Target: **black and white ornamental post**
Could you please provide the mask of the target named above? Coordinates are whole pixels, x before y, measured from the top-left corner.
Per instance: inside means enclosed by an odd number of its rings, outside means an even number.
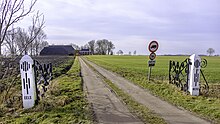
[[[201,59],[198,55],[194,54],[190,56],[189,74],[189,82],[188,87],[189,87],[188,91],[189,91],[191,95],[196,96],[200,95],[199,94],[200,86],[200,73],[201,63]]]
[[[157,41],[151,41],[148,46],[148,50],[151,52],[149,56],[150,61],[149,59],[148,64],[149,69],[148,74],[148,81],[150,81],[151,74],[152,68],[154,65],[155,67],[156,59],[155,61],[156,55],[155,53],[158,49],[159,45]]]
[[[25,55],[21,58],[20,63],[20,70],[21,76],[22,88],[22,92],[23,108],[26,109],[31,108],[35,105],[36,97],[36,86],[35,82],[34,65],[33,67],[34,62],[32,58],[30,56],[26,55]]]

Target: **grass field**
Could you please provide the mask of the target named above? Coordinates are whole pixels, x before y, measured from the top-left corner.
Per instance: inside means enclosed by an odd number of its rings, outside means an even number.
[[[103,64],[112,65],[117,68],[122,68],[126,70],[133,71],[143,74],[143,75],[148,73],[148,56],[90,56],[91,59],[97,61],[101,64],[102,63]],[[185,60],[188,57],[186,56],[157,56],[156,61],[156,65],[157,66],[153,67],[152,74],[152,76],[163,76],[168,78],[169,61],[172,60],[181,62]],[[219,83],[220,85],[220,57],[201,57],[207,59],[208,63],[207,67],[203,69],[206,77],[209,83]]]
[[[148,56],[87,56],[88,59],[105,68],[112,71],[117,73],[126,78],[132,81],[136,84],[144,88],[149,89],[152,93],[173,104],[184,108],[188,110],[196,113],[203,117],[207,118],[211,120],[215,120],[218,123],[220,123],[220,98],[214,97],[208,97],[202,96],[196,97],[188,95],[174,86],[175,85],[168,84],[168,76],[169,60],[184,61],[188,56],[158,56],[156,59],[156,65],[153,69],[152,73],[153,77],[163,77],[163,81],[160,79],[150,83],[147,80],[148,65],[147,64],[148,60]],[[210,85],[220,85],[220,75],[219,77],[220,69],[220,57],[204,57],[208,62],[208,66],[203,69],[206,77]],[[217,95],[219,91],[219,89],[216,89]]]

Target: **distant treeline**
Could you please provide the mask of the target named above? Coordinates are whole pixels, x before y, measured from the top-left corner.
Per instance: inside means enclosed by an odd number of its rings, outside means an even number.
[[[86,45],[82,46],[81,45],[81,49],[89,49],[91,52],[91,54],[102,55],[113,55],[113,49],[115,49],[115,47],[113,43],[111,43],[113,42],[106,39],[101,39],[103,40],[96,40],[98,41],[93,40],[89,41]],[[80,47],[74,44],[71,45],[77,50],[80,50]]]

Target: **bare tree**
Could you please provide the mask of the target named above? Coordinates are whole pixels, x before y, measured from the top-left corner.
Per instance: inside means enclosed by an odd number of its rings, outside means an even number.
[[[80,50],[80,47],[77,45],[72,43],[69,45],[73,45],[71,46],[76,50]]]
[[[36,33],[34,34],[38,36],[34,39],[34,43],[33,41],[32,44],[31,43],[32,46],[31,51],[32,55],[34,51],[34,55],[38,55],[40,51],[40,45],[44,45],[42,44],[44,40],[45,40],[47,36],[42,29],[37,29],[37,28],[33,31],[37,31],[40,30],[38,34],[35,34],[38,32],[34,32]]]
[[[31,0],[31,2],[29,6],[27,8],[25,5],[24,0],[2,0],[2,2],[0,6],[0,56],[1,54],[1,47],[4,41],[8,30],[10,26],[16,23],[21,20],[31,12],[37,0]]]
[[[29,27],[29,39],[28,44],[25,45],[29,45],[30,43],[31,47],[31,54],[32,56],[33,43],[34,45],[33,41],[35,40],[35,45],[38,47],[39,45],[38,41],[39,42],[42,42],[42,40],[46,39],[46,35],[43,30],[45,22],[44,17],[45,16],[41,13],[40,15],[39,12],[38,10],[37,14],[32,17],[32,26]],[[38,51],[38,50],[37,48],[37,53]]]
[[[95,49],[97,54],[102,55],[107,55],[105,54],[111,55],[109,54],[113,55],[113,51],[111,50],[115,49],[114,44],[110,41],[106,40],[108,39],[105,39],[101,40],[97,40],[95,44],[95,48],[97,49]]]
[[[215,50],[213,48],[209,48],[207,51],[207,52],[209,55],[210,57],[214,52],[215,54]]]
[[[49,45],[50,44],[46,41],[42,41],[40,45],[39,46],[39,51],[40,51],[45,47]]]
[[[108,40],[104,39],[102,40],[101,41],[102,45],[101,46],[101,53],[102,55],[106,55],[107,54],[108,46],[107,48]]]
[[[23,52],[27,53],[29,49],[33,48],[33,42],[36,38],[36,41],[38,36],[41,38],[44,38],[45,37],[43,33],[43,37],[38,35],[42,32],[42,30],[44,27],[45,22],[44,20],[44,16],[43,14],[39,14],[39,10],[36,15],[33,16],[32,21],[32,26],[29,27],[29,29],[28,33],[24,30],[19,32],[18,34],[19,34],[17,38],[17,42],[19,42],[19,50],[20,54],[23,54]],[[31,51],[32,53],[32,50]]]
[[[16,55],[17,49],[16,37],[17,33],[16,29],[12,26],[12,29],[8,31],[7,32],[5,39],[5,42],[3,43],[7,48],[9,51],[9,53],[12,57]]]
[[[90,49],[92,54],[94,54],[95,48],[95,40],[92,40],[88,42],[89,48]]]
[[[133,53],[133,55],[136,55],[136,49]]]
[[[113,50],[114,48],[115,50],[114,44],[110,41],[108,41],[107,44],[107,49],[108,55],[112,54]]]
[[[119,55],[123,55],[123,51],[121,50],[120,50],[116,53]]]
[[[87,44],[83,45],[85,46],[81,46],[81,49],[89,49],[89,45]]]
[[[27,53],[28,51],[28,47],[27,46],[29,39],[27,32],[23,29],[22,28],[18,28],[17,35],[16,36],[16,40],[18,47],[18,51],[20,55],[24,52]]]
[[[101,53],[102,41],[101,40],[97,40],[95,44],[96,49],[96,53],[100,55]]]
[[[108,40],[104,39],[102,40],[97,40],[96,43],[96,52],[100,55],[106,55],[107,49],[107,42],[106,41]]]

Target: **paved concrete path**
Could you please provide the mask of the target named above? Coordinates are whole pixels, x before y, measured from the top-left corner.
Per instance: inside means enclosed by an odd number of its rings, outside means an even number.
[[[99,76],[91,69],[85,64],[83,60],[79,58],[81,65],[81,72],[83,77],[84,87],[85,92],[87,92],[88,101],[91,103],[98,123],[109,124],[142,124],[142,122],[136,117],[132,115],[124,104],[117,98],[115,94],[111,92]]]
[[[207,121],[196,116],[185,110],[180,109],[158,98],[153,95],[146,90],[135,85],[129,81],[112,72],[102,68],[91,62],[85,59],[83,59],[91,65],[100,73],[108,79],[125,92],[131,96],[138,102],[144,105],[159,115],[163,118],[164,118],[167,123],[174,124],[208,124],[211,123]]]

